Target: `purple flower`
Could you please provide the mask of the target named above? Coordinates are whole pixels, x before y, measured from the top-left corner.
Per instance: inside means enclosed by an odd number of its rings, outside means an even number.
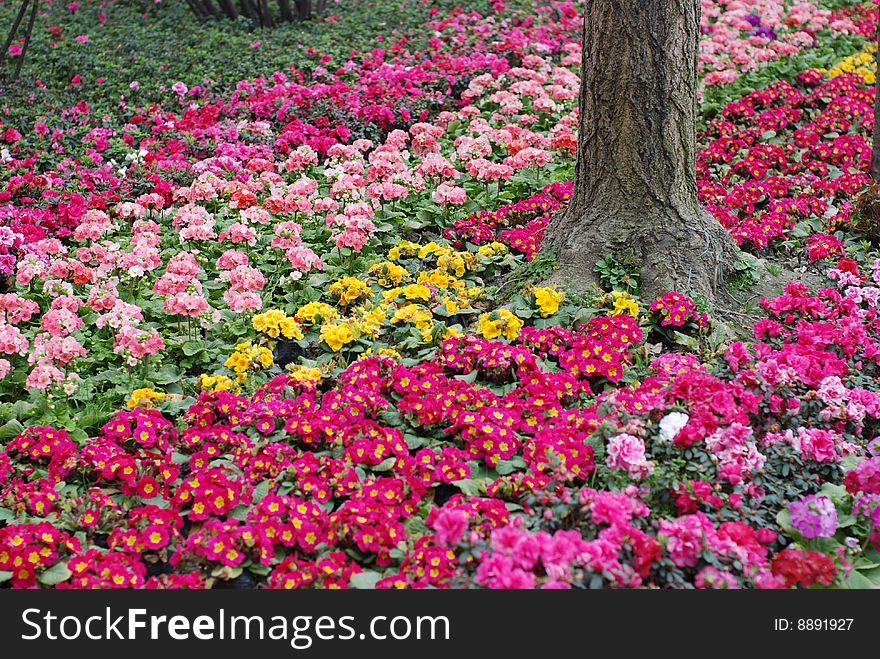
[[[777,39],[777,35],[771,28],[762,26],[756,29],[751,31],[750,34],[752,36],[757,36],[764,37],[768,39],[773,40]]]
[[[804,538],[809,539],[820,537],[827,538],[833,536],[837,529],[838,523],[837,511],[833,503],[828,497],[811,495],[789,505],[792,525]]]
[[[755,14],[750,14],[744,17],[744,18],[748,23],[754,27],[761,25],[761,20],[759,16]]]

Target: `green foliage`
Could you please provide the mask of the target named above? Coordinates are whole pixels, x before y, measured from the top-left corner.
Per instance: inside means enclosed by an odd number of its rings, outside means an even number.
[[[742,252],[738,261],[732,267],[732,271],[728,280],[728,285],[731,291],[737,291],[749,289],[760,281],[759,263],[757,258],[747,253]]]
[[[595,264],[594,271],[598,276],[601,285],[608,290],[616,290],[636,294],[639,288],[638,277],[638,268],[636,264],[624,258],[620,260],[613,256],[606,256]]]
[[[354,0],[328,7],[327,13],[338,12],[331,20],[284,23],[273,29],[254,28],[249,19],[198,21],[185,2],[138,2],[80,3],[77,12],[68,11],[66,2],[51,3],[38,18],[19,84],[3,78],[12,74],[14,64],[8,57],[0,71],[0,90],[5,122],[29,125],[84,100],[95,114],[119,115],[121,101],[129,107],[169,101],[171,83],[178,80],[216,92],[233,89],[238,81],[269,76],[278,70],[289,74],[292,66],[309,76],[320,65],[334,71],[355,53],[387,48],[392,42],[404,37],[409,50],[425,50],[432,35],[423,27],[431,18],[432,5],[412,0],[391,3]],[[11,26],[19,5],[15,1],[0,3],[0,25]],[[492,12],[489,0],[472,0],[456,3],[469,11]],[[74,37],[87,34],[89,43],[83,45]],[[61,28],[61,37],[52,36],[48,28]],[[81,77],[81,86],[70,85],[75,74]],[[329,56],[333,61],[321,64],[321,56]],[[141,86],[135,91],[129,86],[136,81]]]

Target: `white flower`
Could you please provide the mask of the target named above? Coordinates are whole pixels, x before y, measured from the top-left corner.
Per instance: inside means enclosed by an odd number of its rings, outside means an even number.
[[[665,442],[673,441],[679,432],[689,421],[689,414],[678,412],[671,412],[661,419],[660,424],[660,438]]]

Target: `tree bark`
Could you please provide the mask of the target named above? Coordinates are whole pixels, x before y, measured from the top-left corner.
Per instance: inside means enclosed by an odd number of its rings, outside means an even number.
[[[33,29],[38,9],[38,3],[36,0],[32,0],[31,5],[31,10],[25,35],[21,53],[16,64],[14,76],[15,81],[19,79],[22,67],[26,57],[28,49],[30,45],[33,33]]]
[[[219,3],[225,14],[229,18],[233,20],[238,19],[238,11],[234,5],[232,0],[219,0]]]
[[[274,27],[275,23],[269,3],[269,0],[259,0],[259,10],[261,18],[261,25],[264,27]]]
[[[312,11],[311,0],[297,0],[296,4],[298,7],[300,20],[311,20],[312,16]]]
[[[290,0],[279,0],[279,4],[281,19],[286,22],[292,22],[294,18],[293,12],[291,7]]]
[[[880,84],[875,79],[874,125],[873,132],[873,140],[871,164],[871,175],[874,182],[880,185],[880,92]],[[880,76],[880,23],[878,23],[876,35],[878,44],[877,59],[878,66],[877,71],[877,76]]]
[[[578,148],[573,195],[568,207],[549,227],[544,245],[556,249],[560,268],[554,278],[583,287],[595,282],[594,263],[610,254],[640,270],[642,298],[648,300],[667,290],[694,292],[711,298],[736,256],[735,244],[724,228],[699,205],[696,186],[696,95],[700,0],[585,0]]]
[[[31,0],[23,0],[17,15],[0,52],[0,63],[1,65],[16,35],[20,25],[24,17],[26,11]]]

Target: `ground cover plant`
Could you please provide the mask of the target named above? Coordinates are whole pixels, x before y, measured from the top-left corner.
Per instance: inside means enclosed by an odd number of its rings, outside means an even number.
[[[185,10],[160,3],[46,3],[24,75],[0,116],[0,584],[15,588],[473,588],[718,588],[875,587],[880,581],[880,363],[878,191],[870,177],[877,9],[871,4],[704,0],[701,22],[697,186],[700,201],[743,251],[727,306],[685,289],[647,297],[632,264],[609,257],[595,265],[599,288],[588,291],[543,285],[554,266],[553,253],[541,250],[545,232],[571,200],[576,148],[582,17],[568,2],[405,3],[393,31],[368,3],[339,4],[327,19],[255,32],[240,24],[200,27]],[[245,54],[225,72],[204,55],[223,38]],[[163,57],[147,33],[190,20]],[[753,284],[776,272],[779,289],[752,295]]]

